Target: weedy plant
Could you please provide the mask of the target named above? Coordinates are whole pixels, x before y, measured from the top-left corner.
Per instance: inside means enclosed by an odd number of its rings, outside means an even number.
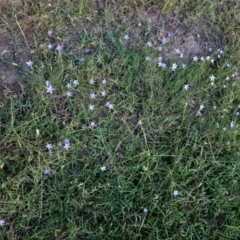
[[[117,2],[87,1],[66,1],[33,3],[25,1],[21,9],[2,6],[7,11],[2,18],[3,26],[9,27],[15,12],[22,15],[12,27],[13,32],[18,31],[23,37],[21,44],[28,42],[31,49],[15,60],[4,55],[1,61],[9,67],[17,66],[20,75],[24,75],[24,80],[19,81],[19,90],[15,92],[7,87],[1,94],[0,159],[0,233],[1,239],[235,239],[240,238],[238,204],[240,199],[239,180],[240,161],[239,130],[240,103],[239,98],[239,39],[228,36],[212,42],[195,34],[184,32],[184,41],[179,41],[180,32],[175,26],[181,17],[191,14],[185,25],[192,19],[195,33],[199,31],[213,41],[207,25],[198,28],[198,20],[203,18],[225,34],[240,35],[233,22],[228,23],[226,18],[231,16],[234,21],[239,16],[235,5],[227,1],[186,1],[174,1],[130,1]],[[35,43],[31,44],[26,30],[37,28]],[[167,24],[155,27],[152,19],[162,19]],[[223,6],[229,9],[227,15],[215,15]],[[187,40],[194,44],[195,50],[186,50]]]

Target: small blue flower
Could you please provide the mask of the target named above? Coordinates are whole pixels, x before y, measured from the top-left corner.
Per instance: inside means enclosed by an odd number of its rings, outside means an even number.
[[[158,63],[158,67],[162,67],[164,70],[167,66],[166,65],[166,63],[159,61]]]
[[[124,40],[128,41],[130,39],[129,35],[124,35]]]
[[[67,97],[71,97],[72,96],[72,92],[71,91],[67,91],[66,93]]]
[[[89,107],[90,110],[93,111],[95,107],[93,107],[95,106],[90,104]]]
[[[143,211],[144,213],[148,213],[148,209],[146,208],[144,208]]]
[[[213,75],[210,76],[210,81],[213,82],[215,81],[216,77]]]
[[[202,103],[199,108],[200,112],[201,111],[204,109],[204,105]]]
[[[79,81],[78,80],[74,80],[73,83],[75,86],[79,85]]]
[[[174,190],[173,194],[175,197],[179,195],[179,194],[178,190]]]
[[[93,79],[91,79],[89,83],[92,85],[96,84],[95,83],[95,80]]]
[[[177,64],[175,63],[173,63],[171,67],[171,70],[174,71],[177,69]]]
[[[65,142],[64,149],[68,150],[70,148],[70,144],[66,144]]]
[[[106,92],[104,91],[102,91],[101,94],[104,98],[106,96]]]
[[[97,126],[98,125],[94,122],[91,122],[90,125],[91,128],[93,128]]]
[[[149,47],[152,47],[153,46],[151,41],[148,41],[146,45]]]
[[[50,42],[47,46],[47,47],[50,51],[53,47],[53,46]]]
[[[49,168],[45,168],[43,171],[43,172],[45,175],[49,175],[50,173],[50,169]]]
[[[32,67],[34,62],[33,63],[30,59],[27,63],[26,61],[27,66],[31,68]]]
[[[50,150],[51,150],[53,146],[52,145],[51,143],[47,143],[46,146],[47,149]]]
[[[162,37],[162,44],[166,44],[168,40],[166,40],[168,39],[164,37],[163,39]]]
[[[179,55],[181,54],[181,52],[179,48],[175,48],[175,53]]]
[[[63,51],[63,44],[59,45],[61,44],[58,44],[56,50],[60,51],[59,52]]]
[[[97,98],[96,97],[96,94],[94,92],[90,94],[90,98],[93,99]]]
[[[51,29],[50,28],[47,32],[48,36],[52,36],[53,34],[53,30]]]
[[[70,144],[70,139],[66,138],[64,140],[65,145],[66,144]]]
[[[0,226],[3,226],[5,224],[5,220],[4,219],[0,219]]]
[[[66,87],[69,89],[73,88],[72,87],[71,83],[67,83]]]
[[[157,50],[160,51],[164,50],[163,49],[161,45],[159,46],[158,46]]]
[[[196,56],[194,56],[193,59],[194,62],[197,62],[198,61],[198,57]]]
[[[103,166],[99,168],[103,171],[101,172],[106,171],[106,166]]]
[[[106,105],[109,109],[113,109],[113,104],[112,104],[109,102],[107,102]]]
[[[48,86],[47,84],[46,91],[46,92],[52,94],[55,89],[55,87],[54,89],[50,83]]]
[[[66,138],[64,140],[64,149],[68,150],[70,147],[70,139]]]
[[[146,61],[150,61],[151,59],[148,55],[145,59]]]

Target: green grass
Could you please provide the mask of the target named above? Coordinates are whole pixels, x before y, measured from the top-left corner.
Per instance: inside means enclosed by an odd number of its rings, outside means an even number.
[[[48,7],[46,0],[39,4],[26,1],[21,9],[10,8],[6,3],[1,6],[5,14],[1,19],[1,24],[16,36],[24,34],[29,46],[29,50],[25,40],[17,42],[15,51],[24,54],[23,59],[14,60],[1,58],[2,62],[18,67],[25,80],[20,82],[20,91],[14,93],[7,88],[1,96],[0,115],[0,218],[6,222],[0,228],[1,239],[165,239],[240,239],[240,217],[239,208],[240,194],[239,117],[235,115],[239,110],[239,76],[232,77],[232,73],[239,72],[239,39],[237,1],[166,1],[142,1],[106,2],[103,6],[91,5],[90,1],[73,2],[60,0]],[[139,13],[152,10],[162,15],[166,22],[174,20],[178,22],[178,17],[189,16],[197,33],[199,29],[198,21],[203,20],[214,27],[210,29],[206,23],[201,30],[207,36],[213,28],[219,30],[225,37],[212,42],[215,51],[210,56],[217,60],[216,46],[226,52],[214,65],[209,61],[178,60],[178,67],[175,72],[170,70],[173,60],[167,60],[167,69],[161,69],[154,60],[161,54],[154,49],[161,43],[162,34],[167,30],[145,22]],[[66,84],[76,79],[80,84],[72,88],[72,97],[66,97]],[[64,50],[60,53],[46,48],[51,41],[55,47],[63,42]],[[70,138],[71,148],[67,150],[57,144]],[[52,94],[46,93],[46,81],[50,81],[55,89]],[[30,59],[34,61],[33,68],[27,69],[24,62]],[[46,143],[53,143],[53,154],[48,154]],[[229,8],[227,14],[217,13],[222,6]],[[216,76],[215,87],[210,84],[210,75]],[[46,36],[49,28],[55,30],[52,37]],[[197,116],[198,108],[203,104],[202,116]],[[153,41],[154,48],[146,47],[147,41]],[[173,46],[170,42],[162,47],[171,50]],[[107,109],[106,102],[113,103],[113,109]],[[128,18],[126,25],[120,21],[123,16]],[[51,171],[49,175],[42,173],[46,167]],[[96,99],[89,99],[92,92],[97,94]],[[129,34],[130,40],[124,41],[124,34]],[[90,122],[96,122],[96,128],[90,128]],[[187,64],[186,70],[181,68],[182,61]],[[89,104],[94,104],[95,110],[89,110]],[[96,80],[94,86],[89,83],[90,79]],[[184,84],[189,84],[189,90],[184,90]],[[232,120],[236,125],[231,129],[230,124]],[[204,58],[209,54],[204,48]],[[107,96],[100,96],[105,89]],[[148,56],[152,59],[148,62],[144,59]],[[177,189],[179,196],[172,195]],[[103,78],[107,80],[106,86],[102,82]],[[230,82],[225,81],[227,76],[231,78]],[[101,171],[102,166],[106,166],[106,171]],[[232,67],[228,68],[226,63],[231,63]]]

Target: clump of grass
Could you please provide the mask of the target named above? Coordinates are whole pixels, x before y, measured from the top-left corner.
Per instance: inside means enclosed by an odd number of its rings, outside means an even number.
[[[194,239],[220,239],[234,239],[239,237],[239,223],[238,204],[240,196],[239,187],[239,145],[238,120],[240,113],[238,96],[239,64],[235,55],[236,47],[229,45],[211,52],[205,49],[203,56],[197,56],[193,59],[183,59],[176,52],[176,61],[160,58],[159,45],[166,49],[172,50],[171,40],[174,36],[158,39],[150,34],[142,38],[127,33],[125,26],[120,26],[113,31],[111,27],[99,30],[97,34],[92,31],[86,32],[83,27],[76,27],[77,37],[82,40],[78,42],[69,35],[60,32],[61,27],[65,21],[66,11],[72,11],[72,20],[78,10],[70,3],[66,3],[71,8],[58,15],[59,22],[54,29],[53,23],[41,33],[41,43],[32,53],[27,60],[26,83],[21,84],[21,91],[17,98],[6,91],[1,104],[0,148],[1,188],[0,236],[4,238],[19,239],[37,238],[82,239],[183,239],[189,236]],[[36,7],[36,14],[42,11]],[[169,7],[166,1],[165,10]],[[52,29],[52,34],[46,31]]]

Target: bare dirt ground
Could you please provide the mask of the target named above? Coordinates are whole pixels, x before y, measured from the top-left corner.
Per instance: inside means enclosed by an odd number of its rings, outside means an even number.
[[[14,66],[15,59],[14,55],[13,48],[11,45],[11,41],[12,39],[11,35],[5,30],[4,32],[2,29],[1,33],[0,42],[0,84],[1,93],[3,89],[8,89],[11,91],[18,91],[18,87],[17,82],[20,77],[17,73],[16,68],[18,66]]]
[[[0,23],[1,24],[0,37],[0,94],[5,90],[11,93],[17,93],[20,89],[19,83],[25,78],[23,73],[26,68],[25,62],[29,60],[31,50],[27,44],[21,31],[19,23],[17,18],[17,14],[14,20],[13,16],[6,15],[2,15]],[[5,12],[6,8],[11,8],[16,11],[18,11],[21,9],[23,2],[19,0],[8,0],[0,5],[2,11]],[[31,42],[31,36],[27,34],[25,37],[29,38],[29,42]],[[26,27],[23,28],[26,29]]]

